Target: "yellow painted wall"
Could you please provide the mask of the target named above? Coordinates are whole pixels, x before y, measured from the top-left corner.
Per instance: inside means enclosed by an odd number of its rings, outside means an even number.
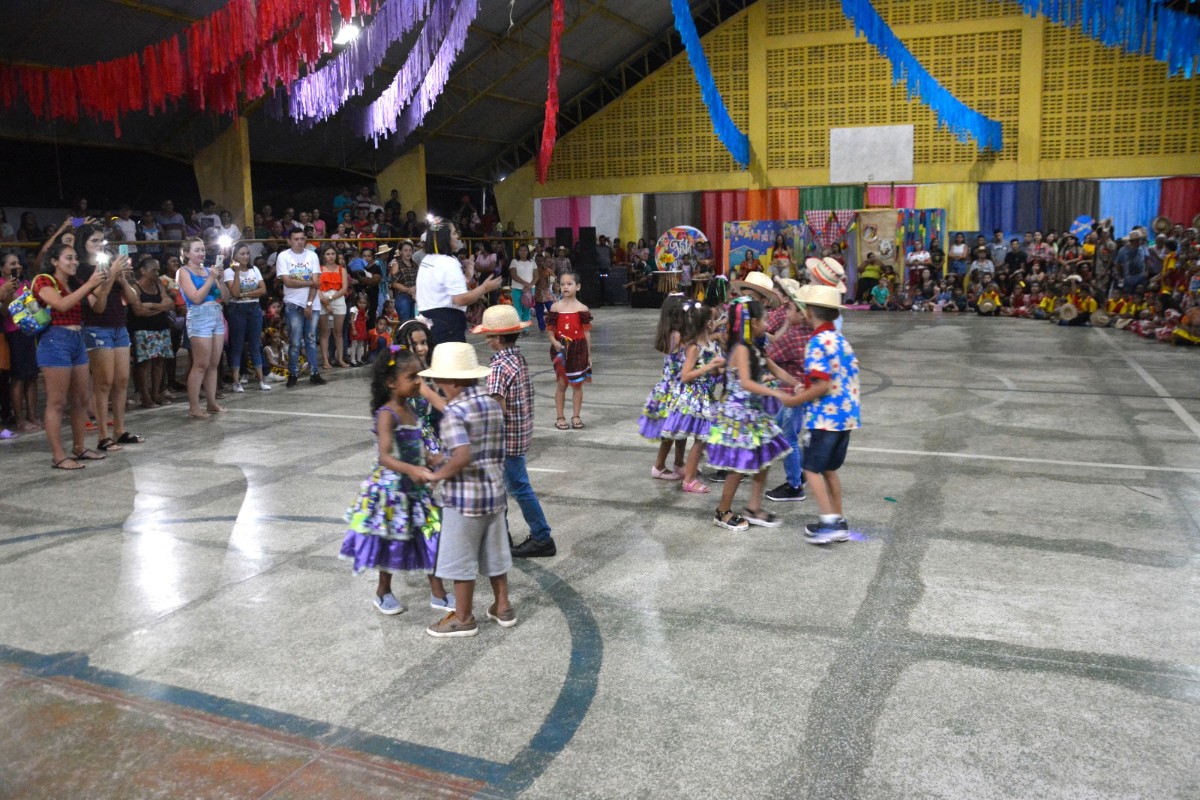
[[[194,171],[202,199],[211,199],[220,207],[231,212],[235,222],[240,228],[253,223],[253,210],[248,133],[248,124],[244,117],[237,117],[231,126],[210,145],[199,152],[193,160]]]
[[[382,199],[387,200],[392,189],[399,190],[401,204],[405,211],[415,210],[419,219],[423,219],[428,209],[424,144],[420,144],[394,161],[376,176],[377,185]]]
[[[527,230],[532,232],[534,228],[533,200],[536,181],[535,162],[531,161],[512,173],[503,181],[496,183],[493,188],[500,217],[505,224],[512,221],[517,231]]]
[[[1200,79],[1167,78],[1165,66],[1148,57],[1127,55],[1046,20],[1026,17],[1012,0],[875,0],[875,6],[929,72],[966,104],[1002,122],[1005,144],[1000,153],[982,152],[938,128],[934,113],[891,81],[891,65],[864,40],[856,37],[837,0],[761,0],[703,38],[705,50],[733,119],[750,136],[752,159],[749,170],[738,170],[713,133],[686,56],[678,57],[558,141],[546,185],[533,187],[536,197],[827,185],[829,129],[835,127],[912,124],[914,128],[914,182],[931,183],[1150,176],[1197,173],[1200,161]]]

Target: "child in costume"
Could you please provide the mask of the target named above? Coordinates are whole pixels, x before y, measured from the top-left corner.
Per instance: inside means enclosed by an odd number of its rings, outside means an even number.
[[[555,402],[557,415],[555,427],[560,430],[568,430],[564,409],[567,384],[573,388],[571,428],[580,429],[585,427],[580,416],[583,398],[583,385],[592,381],[592,369],[590,353],[592,316],[587,307],[575,298],[581,283],[578,273],[568,269],[558,277],[562,298],[551,306],[550,312],[546,316],[547,331],[551,344],[551,357],[556,376]]]
[[[420,422],[407,400],[420,396],[420,361],[413,353],[396,348],[380,356],[374,367],[371,402],[377,446],[377,465],[363,482],[358,497],[345,514],[349,526],[339,556],[353,561],[355,575],[372,568],[379,572],[374,605],[382,614],[395,615],[406,610],[392,592],[392,571],[423,571],[428,574],[431,591],[430,605],[435,609],[454,611],[454,597],[448,597],[442,582],[431,574],[435,567],[442,513],[434,502],[430,485],[434,475],[427,467]]]
[[[662,304],[655,342],[656,349],[664,355],[662,377],[650,392],[638,423],[640,435],[648,439],[660,441],[657,457],[651,472],[652,478],[667,480],[680,480],[684,466],[684,442],[662,437],[662,429],[679,386],[679,376],[683,365],[684,351],[681,345],[681,334],[684,322],[683,295],[676,293],[668,296]],[[673,445],[675,449],[674,470],[667,470],[666,459]]]
[[[355,304],[350,310],[349,326],[350,330],[350,348],[349,359],[351,366],[360,366],[366,363],[366,354],[368,339],[368,296],[361,292],[356,297]]]
[[[764,356],[762,343],[766,327],[762,303],[743,296],[730,303],[725,398],[718,408],[709,434],[706,458],[711,468],[728,471],[714,521],[718,527],[744,532],[752,524],[775,528],[782,524],[775,516],[762,510],[761,502],[770,464],[786,455],[789,449],[782,431],[763,407],[763,397],[772,396],[783,402],[786,396],[763,385],[763,377],[770,374],[793,386],[798,382]],[[746,508],[745,517],[735,514],[730,506],[743,475],[753,475],[750,505]]]
[[[430,464],[435,466],[441,462],[442,447],[436,432],[437,424],[446,405],[445,397],[440,394],[432,381],[423,378],[420,395],[407,400],[421,421],[423,443],[430,456]],[[421,369],[428,367],[429,341],[430,332],[428,326],[415,318],[404,323],[396,330],[396,341],[398,346],[415,354],[421,363]]]
[[[683,442],[690,436],[695,439],[684,470],[682,488],[684,492],[702,494],[710,492],[710,488],[697,478],[700,460],[710,431],[715,410],[715,392],[719,375],[726,362],[718,345],[709,338],[712,321],[711,313],[707,307],[696,301],[688,301],[684,306],[684,330],[685,354],[678,387],[671,409],[663,425],[662,433],[664,437]]]

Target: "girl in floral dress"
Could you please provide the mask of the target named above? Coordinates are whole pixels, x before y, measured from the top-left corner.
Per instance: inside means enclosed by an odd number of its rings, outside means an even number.
[[[700,459],[704,452],[716,408],[715,394],[719,373],[726,363],[719,347],[709,336],[712,324],[711,311],[701,303],[692,301],[685,305],[684,339],[686,343],[684,362],[680,374],[680,381],[671,409],[663,426],[662,436],[682,441],[693,436],[694,442],[684,471],[682,487],[683,492],[702,494],[710,492],[709,487],[697,479]]]
[[[353,562],[355,575],[372,568],[379,571],[374,605],[381,613],[392,616],[406,610],[393,594],[391,577],[394,571],[424,571],[428,576],[431,592],[430,605],[436,610],[454,610],[454,595],[447,595],[441,580],[433,576],[442,517],[428,484],[432,474],[426,464],[421,422],[408,401],[420,396],[422,381],[417,374],[423,366],[415,353],[396,347],[382,353],[375,362],[371,402],[377,446],[377,462],[345,516],[349,526],[339,556]]]
[[[683,366],[684,352],[681,333],[684,325],[683,296],[677,293],[668,296],[662,304],[655,342],[656,349],[664,355],[662,377],[650,392],[638,423],[640,434],[645,438],[660,442],[655,466],[651,470],[652,477],[663,480],[680,480],[684,465],[684,442],[662,436],[662,429],[679,387],[679,376]],[[666,466],[666,459],[673,445],[675,449],[675,470],[669,470]]]

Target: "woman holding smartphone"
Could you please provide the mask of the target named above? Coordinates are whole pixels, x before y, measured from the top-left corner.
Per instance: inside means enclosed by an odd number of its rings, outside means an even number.
[[[127,325],[127,308],[136,302],[138,295],[131,283],[131,266],[128,254],[120,254],[114,260],[106,250],[103,230],[97,226],[85,224],[76,230],[76,249],[79,263],[78,278],[85,281],[98,271],[106,278],[101,290],[89,294],[83,307],[83,334],[88,349],[94,411],[100,438],[97,447],[100,451],[120,451],[125,444],[138,444],[144,442],[143,437],[125,431],[125,415],[130,368],[130,337]],[[113,416],[111,436],[109,430],[109,407]]]
[[[224,270],[223,279],[229,294],[227,309],[230,340],[229,360],[233,384],[233,393],[244,393],[240,378],[243,350],[249,345],[251,360],[261,391],[270,391],[272,387],[264,380],[261,341],[263,314],[259,300],[268,293],[261,272],[251,264],[251,248],[246,242],[237,242],[231,249],[231,267]]]
[[[224,344],[224,320],[221,303],[229,296],[222,279],[223,258],[218,256],[216,266],[211,270],[204,265],[206,251],[204,241],[198,237],[192,237],[181,245],[182,266],[175,277],[188,308],[186,325],[191,344],[191,366],[187,378],[187,392],[189,404],[189,415],[196,418],[206,418],[215,413],[222,413],[226,410],[217,403],[218,368]],[[200,408],[200,391],[203,385],[208,409]]]

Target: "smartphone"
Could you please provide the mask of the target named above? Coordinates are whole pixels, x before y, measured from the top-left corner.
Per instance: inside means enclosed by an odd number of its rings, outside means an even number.
[[[128,257],[129,255],[129,244],[120,244],[118,247],[118,255]]]
[[[215,268],[219,269],[223,267],[224,261],[224,254],[218,254],[216,258],[215,264]]]

